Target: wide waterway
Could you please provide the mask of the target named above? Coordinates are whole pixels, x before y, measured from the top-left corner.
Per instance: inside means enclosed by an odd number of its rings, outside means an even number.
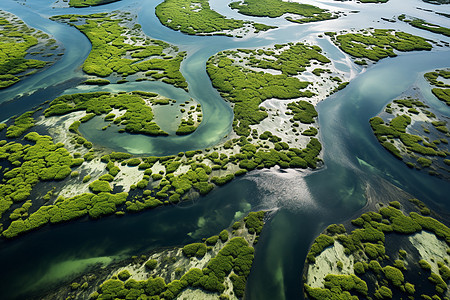
[[[372,188],[380,199],[395,197],[396,193],[382,182],[388,182],[417,197],[438,211],[449,212],[448,197],[450,186],[447,182],[408,168],[381,147],[373,136],[368,120],[382,110],[387,103],[413,86],[425,87],[422,77],[424,72],[437,68],[450,67],[450,51],[445,47],[429,52],[404,53],[395,58],[385,59],[358,76],[343,90],[318,105],[321,140],[324,150],[325,167],[318,171],[255,171],[220,188],[192,203],[185,203],[177,207],[166,207],[124,217],[110,217],[97,221],[78,221],[67,224],[47,227],[12,241],[0,242],[0,264],[3,268],[0,277],[1,299],[22,299],[70,280],[95,263],[108,263],[111,258],[128,256],[157,248],[183,244],[215,234],[251,210],[276,208],[261,236],[247,288],[247,299],[302,299],[302,286],[301,275],[307,251],[314,237],[329,224],[346,220],[366,205],[365,193]],[[182,65],[182,71],[189,84],[189,93],[162,83],[150,82],[128,83],[100,88],[112,91],[127,91],[138,90],[153,91],[178,100],[184,100],[191,97],[200,102],[205,112],[202,126],[190,137],[154,138],[109,133],[106,137],[89,128],[81,128],[82,132],[95,143],[115,149],[138,153],[161,155],[208,147],[222,140],[231,131],[232,111],[212,87],[205,70],[205,62],[212,55],[224,49],[258,47],[294,41],[315,40],[318,33],[349,28],[396,28],[432,39],[449,41],[448,38],[415,29],[404,23],[379,22],[381,17],[390,18],[405,12],[422,18],[430,16],[425,12],[414,9],[418,6],[445,12],[445,8],[414,1],[404,8],[400,0],[392,0],[384,5],[340,3],[327,3],[346,10],[360,10],[359,14],[351,14],[341,19],[304,25],[292,24],[282,19],[250,18],[235,14],[221,1],[212,1],[211,6],[222,14],[277,25],[280,29],[243,39],[189,36],[163,27],[154,15],[154,8],[160,1],[138,1],[126,0],[99,7],[82,9],[50,8],[53,1],[45,0],[21,2],[1,0],[0,8],[17,15],[29,25],[54,35],[66,48],[63,59],[50,68],[0,93],[0,119],[5,119],[62,94],[96,89],[76,87],[78,78],[83,76],[80,67],[90,50],[89,41],[74,28],[47,20],[52,15],[73,13],[84,14],[121,10],[137,13],[139,22],[147,35],[175,44],[189,53]],[[357,67],[349,68],[344,55],[325,39],[316,39],[328,57],[332,58],[343,72],[358,71]],[[449,116],[449,109],[428,94],[427,104]],[[9,102],[17,95],[37,91],[35,93]],[[445,18],[436,16],[435,22],[445,24]]]

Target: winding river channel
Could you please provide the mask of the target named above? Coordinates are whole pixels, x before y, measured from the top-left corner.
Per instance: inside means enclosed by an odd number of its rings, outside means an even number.
[[[391,0],[386,4],[357,4],[352,2],[310,1],[321,7],[346,11],[348,15],[339,19],[303,25],[289,23],[281,18],[253,18],[240,15],[228,8],[225,0],[211,0],[211,7],[223,15],[279,26],[276,30],[242,38],[188,36],[162,26],[153,11],[159,0],[125,0],[102,6],[82,9],[52,8],[53,0],[33,0],[23,1],[1,0],[0,9],[16,14],[30,26],[53,35],[65,47],[65,56],[51,67],[7,89],[0,92],[0,120],[5,119],[28,110],[59,95],[92,90],[125,91],[141,90],[156,92],[177,100],[195,99],[203,105],[203,123],[195,133],[186,137],[150,137],[101,133],[81,127],[82,133],[93,142],[113,149],[138,154],[166,155],[194,149],[202,149],[218,143],[230,133],[233,116],[229,106],[212,86],[205,71],[205,63],[209,57],[224,49],[261,47],[275,44],[307,40],[319,45],[351,82],[346,88],[318,104],[321,141],[323,146],[325,167],[318,171],[288,171],[270,170],[254,171],[192,202],[173,207],[165,207],[119,218],[114,216],[97,221],[79,221],[46,228],[12,241],[0,241],[0,289],[3,299],[23,299],[68,282],[87,268],[97,263],[107,264],[112,258],[125,257],[158,248],[180,245],[215,234],[251,210],[275,209],[261,235],[247,289],[247,299],[299,299],[303,298],[301,274],[307,251],[314,238],[329,224],[343,221],[357,214],[368,202],[368,190],[375,200],[396,197],[395,186],[420,199],[432,208],[445,214],[450,212],[450,183],[408,168],[379,145],[370,128],[368,120],[380,112],[386,104],[409,89],[424,86],[423,73],[437,68],[450,67],[450,49],[438,46],[431,52],[402,53],[398,57],[382,60],[362,73],[360,67],[349,64],[347,57],[326,39],[317,37],[321,32],[355,28],[394,28],[435,40],[450,41],[448,38],[416,29],[404,23],[383,22],[380,17],[389,18],[404,13],[429,19],[430,13],[415,8],[420,7],[450,13],[449,7],[438,7],[415,0],[406,5],[400,0]],[[147,35],[176,45],[188,53],[181,70],[189,85],[189,93],[160,82],[132,82],[102,87],[77,87],[83,76],[81,66],[91,47],[87,38],[74,28],[48,20],[49,16],[61,14],[87,14],[116,10],[128,11],[138,14],[138,21]],[[424,91],[425,101],[434,109],[449,115],[449,108]],[[434,22],[448,25],[448,19],[433,14]]]

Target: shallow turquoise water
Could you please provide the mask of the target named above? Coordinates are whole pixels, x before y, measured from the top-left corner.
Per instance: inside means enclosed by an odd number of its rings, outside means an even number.
[[[448,182],[411,170],[384,150],[373,136],[367,120],[375,115],[391,100],[415,84],[425,87],[421,77],[424,72],[440,67],[449,67],[450,52],[440,48],[439,52],[421,52],[402,54],[397,58],[383,60],[358,77],[345,89],[318,105],[319,119],[326,168],[316,172],[278,171],[257,171],[215,190],[206,197],[175,207],[166,207],[120,218],[110,217],[97,221],[75,222],[58,226],[50,226],[16,240],[0,243],[0,263],[6,271],[0,274],[0,289],[5,299],[26,298],[28,293],[42,291],[61,281],[68,281],[94,262],[105,262],[107,258],[133,255],[156,248],[184,244],[216,233],[250,210],[263,209],[276,209],[264,230],[257,248],[255,263],[248,282],[247,295],[248,299],[293,299],[302,297],[301,271],[308,248],[315,236],[329,224],[342,221],[354,215],[366,204],[365,191],[370,186],[378,187],[380,180],[386,180],[412,194],[438,211],[449,212],[449,204],[446,196],[450,191]],[[428,13],[414,10],[414,6],[431,7],[416,0],[409,8],[401,8],[401,1],[392,0],[385,6],[336,3],[340,8],[360,9],[362,13],[350,15],[339,20],[306,25],[294,25],[280,18],[270,20],[283,28],[247,39],[236,39],[224,37],[195,37],[176,32],[162,26],[153,14],[157,1],[136,1],[126,0],[99,7],[78,10],[72,9],[49,9],[51,0],[29,1],[25,7],[11,0],[0,2],[0,8],[15,13],[30,25],[51,33],[65,45],[66,53],[62,60],[47,70],[27,79],[10,89],[0,92],[0,120],[24,112],[34,106],[65,93],[79,92],[74,81],[65,81],[82,76],[80,67],[91,46],[85,37],[73,28],[46,20],[49,15],[72,13],[84,14],[122,9],[139,13],[138,19],[149,36],[175,44],[189,53],[182,65],[182,71],[189,84],[189,93],[162,83],[144,82],[105,86],[99,89],[118,91],[148,90],[181,101],[190,97],[200,101],[204,110],[204,121],[197,131],[188,137],[152,138],[91,129],[95,124],[81,127],[81,131],[94,142],[119,150],[157,155],[170,154],[188,150],[208,147],[217,143],[231,131],[232,111],[212,87],[205,70],[205,60],[219,51],[232,48],[258,47],[304,39],[318,32],[365,26],[393,27],[432,38],[437,36],[402,24],[378,23],[380,16],[392,17],[399,9],[414,12],[417,17]],[[331,58],[342,61],[346,56],[323,38],[317,42]],[[429,103],[448,116],[448,110],[428,94]],[[19,94],[31,92],[40,88],[48,89],[14,101],[9,101]],[[215,1],[211,5],[226,15],[228,9]],[[102,120],[92,120],[97,126],[101,128]],[[379,197],[388,197],[383,190],[379,190]],[[342,71],[349,70],[342,64]]]

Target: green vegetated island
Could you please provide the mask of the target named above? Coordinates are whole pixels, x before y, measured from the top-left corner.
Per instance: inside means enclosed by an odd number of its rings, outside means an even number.
[[[257,33],[260,31],[266,31],[277,27],[252,22],[232,19],[230,19],[220,14],[210,8],[208,0],[165,0],[156,7],[155,12],[162,24],[174,30],[180,31],[187,34],[194,35],[222,35],[242,37],[245,34],[251,32]]]
[[[29,27],[21,20],[16,16],[7,12],[0,10],[0,59],[1,63],[0,68],[0,89],[4,89],[18,82],[24,78],[37,72],[38,70],[50,65],[63,54],[60,50],[60,46],[57,45],[55,40],[45,33]]]
[[[69,285],[59,289],[53,296],[74,299],[197,299],[242,299],[245,292],[247,278],[250,273],[254,257],[255,247],[264,224],[264,211],[249,213],[244,219],[234,223],[230,228],[222,230],[219,234],[205,239],[201,242],[189,244],[179,247],[158,251],[150,254],[133,257],[130,263],[120,267],[113,267],[109,274],[99,278],[95,271],[80,277]]]
[[[136,81],[149,80],[159,80],[187,90],[187,83],[180,71],[180,65],[186,54],[185,52],[179,52],[178,48],[165,42],[148,38],[142,31],[140,25],[134,22],[135,17],[124,11],[123,13],[102,13],[87,15],[67,15],[55,16],[50,19],[64,22],[76,28],[86,35],[92,45],[92,49],[83,65],[83,71],[88,74],[100,77],[108,77],[118,83],[126,82],[129,75],[138,75]],[[104,79],[96,82],[100,84],[109,83]]]
[[[433,87],[431,92],[440,100],[447,104],[446,105],[450,106],[450,84],[445,83],[442,81],[438,79],[442,78],[445,82],[445,80],[450,80],[450,70],[448,69],[439,69],[441,70],[436,70],[433,72],[429,72],[424,75],[424,76],[427,80]]]
[[[188,151],[164,157],[134,157],[127,153],[113,152],[98,148],[79,134],[78,128],[96,116],[101,117],[122,132],[152,135],[166,135],[152,119],[152,105],[161,105],[170,101],[152,93],[140,92],[111,94],[102,92],[59,96],[41,110],[28,112],[1,126],[4,139],[1,143],[0,156],[5,165],[1,170],[4,181],[0,184],[3,237],[10,238],[45,225],[68,221],[87,216],[95,219],[105,215],[131,213],[163,205],[168,205],[209,193],[214,187],[222,185],[251,170],[278,166],[282,168],[317,168],[321,163],[320,155],[321,145],[317,137],[318,132],[317,113],[311,101],[317,102],[344,84],[330,61],[322,54],[319,47],[299,43],[280,45],[263,50],[240,50],[220,53],[209,60],[208,71],[213,83],[232,104],[235,112],[234,130],[230,137],[217,146],[201,150]],[[201,106],[187,105],[176,134],[188,134],[201,116]],[[54,132],[53,137],[40,135],[33,131],[33,126]],[[314,89],[313,79],[321,78],[328,85]],[[306,73],[312,81],[302,81],[295,77]],[[229,88],[217,83],[231,84]],[[280,72],[276,76],[269,72]],[[314,92],[305,89],[310,86]],[[293,98],[298,100],[285,101]],[[268,56],[277,60],[273,61]]]
[[[386,29],[368,29],[357,32],[348,33],[342,32],[338,34],[335,32],[326,32],[325,34],[330,37],[334,44],[335,44],[343,51],[353,57],[356,64],[365,65],[368,63],[366,59],[370,61],[375,62],[387,57],[394,57],[398,55],[393,50],[402,51],[431,50],[433,46],[424,39],[424,38],[398,31]]]
[[[236,9],[239,13],[250,16],[265,17],[275,18],[285,15],[290,15],[285,17],[286,20],[297,23],[306,23],[334,19],[338,18],[339,14],[337,13],[329,12],[328,10],[322,9],[312,5],[293,2],[289,2],[280,0],[245,0],[241,1],[232,2],[228,5],[233,9]]]
[[[69,0],[69,6],[78,8],[85,7],[101,5],[119,1],[121,0]]]
[[[440,34],[444,35],[448,37],[450,36],[450,28],[445,27],[430,23],[422,19],[413,17],[407,17],[407,16],[403,14],[398,17],[398,19],[407,23],[414,27],[426,30],[431,32]]]
[[[311,247],[307,257],[304,275],[304,292],[308,299],[448,299],[448,285],[450,278],[450,228],[433,217],[428,216],[431,211],[420,201],[416,199],[411,199],[412,207],[408,201],[402,205],[397,201],[390,202],[389,205],[378,204],[380,210],[366,212],[346,225],[338,224],[330,225],[323,234],[317,237]]]
[[[400,99],[395,100],[386,106],[385,110],[380,115],[370,119],[370,124],[375,135],[382,146],[390,152],[397,158],[401,160],[410,168],[422,169],[432,175],[438,176],[449,179],[450,166],[448,138],[450,136],[448,126],[444,116],[437,115],[429,110],[429,107],[417,99],[410,97],[405,97]]]

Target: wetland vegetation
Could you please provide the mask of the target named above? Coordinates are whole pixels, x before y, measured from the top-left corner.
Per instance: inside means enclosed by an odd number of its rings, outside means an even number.
[[[139,24],[130,23],[131,19],[127,13],[120,14],[116,13],[99,13],[85,16],[81,15],[64,15],[52,17],[51,19],[64,22],[76,28],[88,37],[92,45],[92,50],[83,65],[83,71],[88,74],[104,77],[114,74],[126,80],[129,75],[138,74],[143,81],[149,79],[162,81],[187,90],[187,84],[180,70],[180,65],[186,54],[185,52],[179,52],[178,48],[162,41],[150,39],[144,35]]]
[[[342,299],[346,297],[365,297],[375,299],[385,299],[406,297],[410,298],[420,296],[425,299],[444,299],[448,288],[447,282],[450,278],[447,271],[450,264],[448,258],[450,243],[450,229],[435,218],[429,217],[430,211],[422,202],[416,199],[412,199],[403,205],[396,201],[391,202],[388,206],[379,203],[380,210],[367,212],[345,225],[332,224],[313,242],[307,257],[305,292],[309,299]],[[429,248],[425,251],[423,247],[430,246],[426,243],[439,243],[443,248]],[[393,239],[401,241],[394,244],[387,242]],[[324,263],[330,265],[320,270]],[[352,230],[347,233],[348,227]]]
[[[328,11],[309,4],[303,4],[295,2],[289,2],[278,0],[244,0],[240,1],[232,2],[228,5],[233,9],[238,10],[241,14],[260,17],[270,17],[272,18],[279,17],[286,14],[291,14],[285,18],[286,20],[297,23],[303,23],[314,22],[338,18],[337,14]]]
[[[370,124],[374,133],[381,145],[399,159],[404,161],[408,167],[427,170],[430,175],[434,175],[448,177],[448,169],[447,158],[450,154],[448,147],[448,129],[446,121],[441,117],[437,116],[432,112],[428,110],[429,107],[417,99],[409,98],[398,99],[387,105],[383,114],[374,118],[370,119]],[[384,121],[389,119],[389,123]]]
[[[13,85],[27,76],[34,74],[38,70],[54,63],[44,56],[50,54],[53,56],[53,52],[49,49],[55,50],[59,47],[54,39],[42,32],[32,28],[28,27],[25,23],[15,16],[0,9],[0,58],[1,62],[0,69],[0,90]],[[40,59],[32,59],[25,57],[33,56]],[[37,51],[37,47],[43,47],[42,51]]]
[[[97,299],[136,299],[140,298],[163,299],[189,298],[207,296],[214,296],[221,299],[241,299],[244,295],[247,280],[254,258],[254,248],[264,224],[264,211],[251,212],[242,220],[234,224],[232,228],[224,229],[219,236],[213,236],[200,242],[184,245],[183,247],[157,251],[148,255],[134,256],[131,263],[123,267],[113,269],[107,277],[98,284],[83,279],[72,282],[65,295],[69,297]],[[73,288],[74,284],[77,288]]]
[[[227,18],[220,14],[210,8],[208,0],[166,0],[157,6],[155,12],[162,24],[174,30],[178,30],[184,33],[192,35],[199,34],[210,34],[234,36],[233,31],[238,29],[242,29],[245,27],[250,28],[256,33],[260,31],[266,31],[275,27],[257,23]]]
[[[355,58],[359,59],[364,58],[375,61],[388,57],[394,57],[397,55],[393,50],[401,51],[432,50],[432,45],[423,38],[399,31],[384,29],[369,29],[353,33],[337,34],[334,32],[326,32],[325,34],[330,37],[333,42],[343,51]]]
[[[441,77],[445,80],[446,80],[450,79],[450,71],[447,69],[441,69],[433,72],[429,72],[424,75],[425,79],[432,85],[436,87],[432,88],[432,92],[437,98],[445,103],[449,106],[450,106],[450,84],[447,84],[442,81],[441,81],[437,79]]]

